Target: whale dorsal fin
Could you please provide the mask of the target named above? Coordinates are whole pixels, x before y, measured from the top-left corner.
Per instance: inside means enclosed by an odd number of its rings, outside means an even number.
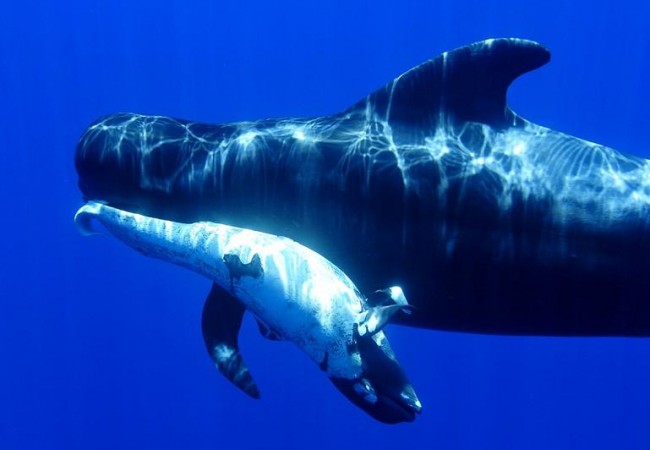
[[[507,106],[506,96],[507,90],[512,81],[522,74],[537,68],[549,61],[550,53],[540,44],[528,40],[504,38],[482,41],[444,53],[409,70],[349,109],[346,113],[361,112],[372,110],[380,120],[386,120],[392,127],[433,128],[443,120],[451,121],[473,121],[487,124],[497,128],[504,128],[515,124],[517,117]]]
[[[221,373],[240,389],[253,398],[260,398],[260,392],[249,371],[240,353],[238,343],[238,335],[245,309],[243,305],[227,291],[214,284],[204,304],[202,316],[202,328],[205,345],[210,356]]]
[[[249,263],[243,263],[238,255],[232,254],[224,254],[223,260],[229,270],[231,285],[231,287],[234,280],[238,280],[242,277],[245,276],[256,278],[262,277],[264,273],[260,257],[257,253],[253,255]]]

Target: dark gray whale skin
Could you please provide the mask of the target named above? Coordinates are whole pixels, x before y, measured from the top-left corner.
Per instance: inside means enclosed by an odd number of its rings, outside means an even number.
[[[119,113],[100,120],[86,130],[78,145],[75,161],[84,200],[97,200],[142,214],[183,222],[209,220],[290,237],[320,253],[346,272],[363,293],[399,284],[415,311],[397,318],[403,325],[453,331],[499,334],[575,336],[650,336],[650,162],[530,123],[513,112],[506,103],[506,89],[515,78],[548,62],[550,53],[536,42],[514,39],[492,39],[447,52],[412,69],[340,114],[308,119],[282,119],[210,125],[158,116]]]

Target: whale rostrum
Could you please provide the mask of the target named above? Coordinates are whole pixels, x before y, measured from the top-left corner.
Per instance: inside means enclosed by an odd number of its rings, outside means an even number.
[[[145,255],[180,265],[208,278],[214,283],[203,310],[203,333],[208,352],[219,370],[240,389],[256,399],[260,396],[259,391],[240,353],[237,336],[244,311],[251,311],[267,335],[297,344],[325,372],[337,388],[353,402],[378,420],[389,423],[412,421],[421,409],[420,401],[398,362],[383,329],[392,315],[409,308],[402,290],[396,286],[364,298],[345,274],[322,256],[290,239],[216,223],[202,222],[185,224],[141,215],[96,202],[90,202],[80,208],[74,219],[84,234],[93,233],[93,221],[98,222],[116,238]]]

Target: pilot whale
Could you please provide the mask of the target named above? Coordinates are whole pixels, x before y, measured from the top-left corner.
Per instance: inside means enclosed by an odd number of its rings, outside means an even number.
[[[239,351],[237,333],[245,310],[252,311],[265,337],[296,343],[325,372],[336,387],[354,403],[382,422],[393,423],[412,421],[421,410],[421,404],[414,390],[400,366],[382,329],[392,315],[409,307],[401,289],[396,286],[376,292],[367,298],[362,296],[349,278],[335,266],[320,255],[292,240],[259,232],[208,222],[182,224],[124,211],[96,202],[89,202],[77,211],[75,220],[84,234],[94,234],[92,220],[100,222],[112,235],[143,254],[188,268],[212,280],[214,284],[203,311],[203,333],[207,349],[218,369],[232,382],[250,396],[259,399],[259,391]]]
[[[540,43],[511,38],[486,40],[444,53],[409,70],[341,112],[321,117],[274,119],[211,125],[166,117],[124,113],[108,116],[91,125],[80,139],[74,159],[84,200],[99,201],[128,211],[177,222],[212,221],[288,237],[324,256],[349,276],[363,293],[399,284],[415,309],[412,314],[395,316],[394,322],[417,327],[475,333],[575,336],[650,336],[650,180],[650,162],[529,122],[510,109],[505,98],[510,84],[520,75],[544,65],[551,55]]]

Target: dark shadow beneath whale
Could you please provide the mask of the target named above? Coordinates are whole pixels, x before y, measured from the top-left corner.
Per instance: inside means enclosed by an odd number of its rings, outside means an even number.
[[[90,126],[79,142],[75,161],[84,200],[95,200],[138,213],[183,222],[206,220],[287,236],[319,252],[347,273],[363,293],[399,284],[415,310],[399,319],[404,325],[454,331],[505,334],[588,336],[650,336],[650,325],[650,162],[530,123],[514,113],[506,103],[507,88],[515,78],[548,62],[550,53],[537,43],[515,39],[497,39],[480,42],[444,54],[413,68],[340,114],[308,119],[283,119],[213,125],[131,113],[111,115]]]

